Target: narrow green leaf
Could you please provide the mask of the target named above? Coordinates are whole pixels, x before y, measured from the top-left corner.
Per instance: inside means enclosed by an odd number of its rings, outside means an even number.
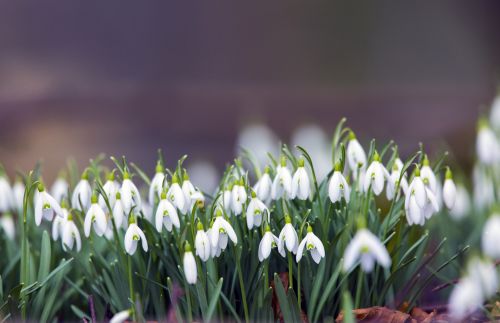
[[[213,292],[210,296],[211,300],[210,299],[210,303],[206,312],[205,319],[207,321],[211,321],[211,319],[215,310],[217,303],[218,303],[222,287],[223,282],[223,278],[220,278]]]

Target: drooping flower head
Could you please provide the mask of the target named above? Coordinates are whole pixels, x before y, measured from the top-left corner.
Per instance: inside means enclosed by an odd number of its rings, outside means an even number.
[[[318,265],[321,259],[325,257],[325,250],[323,244],[319,238],[313,233],[312,226],[308,226],[306,235],[301,242],[298,247],[296,258],[296,262],[300,261],[305,251],[309,251],[312,258]]]
[[[285,225],[281,231],[279,235],[278,248],[280,253],[283,254],[285,251],[285,247],[290,253],[296,254],[298,248],[299,242],[297,233],[295,229],[292,224],[292,220],[289,215],[285,215]]]
[[[454,208],[456,202],[457,194],[457,189],[453,180],[452,172],[451,171],[449,167],[448,167],[446,171],[445,180],[443,187],[443,199],[446,206],[450,210]]]
[[[259,244],[258,251],[258,257],[260,262],[262,262],[269,257],[272,249],[278,246],[279,241],[277,237],[273,234],[272,233],[269,225],[267,225],[266,228],[264,235]],[[286,256],[284,249],[279,249],[280,254],[284,257]]]
[[[231,208],[232,210],[235,215],[239,215],[241,214],[243,209],[243,205],[245,204],[247,199],[247,195],[243,178],[242,177],[239,181],[235,182],[231,191]]]
[[[272,181],[270,176],[269,174],[270,170],[269,166],[265,166],[264,172],[257,182],[253,188],[258,198],[262,201],[267,204],[271,198]]]
[[[487,120],[485,118],[481,118],[478,123],[478,130],[476,146],[477,155],[480,162],[486,165],[491,165],[498,161],[500,156],[499,150],[500,146],[497,138],[494,132],[490,127]]]
[[[276,200],[282,198],[289,198],[291,194],[291,190],[292,178],[290,171],[287,166],[287,160],[285,156],[282,156],[280,163],[276,170],[276,175],[273,182],[271,191],[271,195],[272,199]]]
[[[210,258],[211,254],[211,247],[210,240],[208,234],[204,230],[202,222],[198,222],[197,227],[197,231],[195,239],[195,250],[196,254],[201,260],[205,262]]]
[[[291,197],[292,199],[297,198],[301,200],[305,200],[309,198],[311,192],[309,176],[304,166],[304,159],[300,158],[298,161],[298,167],[292,178]]]
[[[357,232],[353,239],[351,240],[346,249],[344,255],[344,259],[343,270],[346,272],[350,271],[355,266],[357,261],[359,260],[363,271],[368,272],[372,271],[376,262],[385,268],[389,267],[391,263],[391,260],[385,247],[376,236],[372,234],[367,228],[360,228]]]
[[[385,180],[390,178],[389,174],[385,167],[382,165],[380,157],[377,151],[375,151],[372,162],[368,168],[364,177],[363,186],[364,192],[368,192],[370,188],[376,196],[380,195],[384,188]]]
[[[61,236],[62,244],[63,251],[72,250],[76,241],[76,249],[78,253],[81,249],[81,238],[78,229],[73,220],[73,217],[71,213],[68,213],[66,220],[63,225],[62,230],[62,238]]]
[[[88,180],[88,170],[85,170],[82,175],[80,180],[76,186],[73,191],[71,202],[72,208],[83,212],[88,210],[91,203],[92,189]]]
[[[158,232],[161,232],[164,226],[168,232],[172,231],[172,226],[175,226],[176,228],[180,228],[180,221],[176,209],[173,205],[167,198],[167,194],[164,192],[162,192],[160,201],[157,208],[155,216],[155,225]]]
[[[358,178],[359,170],[365,169],[367,164],[367,159],[366,154],[358,140],[356,138],[354,132],[350,131],[349,136],[349,142],[347,146],[346,152],[346,156],[349,167],[353,173],[353,177],[355,180]]]
[[[145,236],[143,232],[136,223],[134,216],[130,216],[129,221],[129,226],[126,232],[124,239],[124,244],[126,252],[130,255],[134,255],[137,249],[137,245],[139,240],[140,240],[144,252],[148,252],[148,244]]]
[[[213,247],[220,247],[221,250],[224,250],[227,246],[228,238],[232,240],[235,245],[238,241],[236,234],[234,230],[228,221],[224,218],[220,209],[217,209],[216,213],[216,217],[211,229],[211,234],[210,239]]]
[[[35,195],[35,222],[38,227],[41,224],[42,218],[48,221],[52,221],[55,214],[63,218],[63,214],[59,204],[50,194],[46,192],[43,184],[39,182],[38,187],[38,195]]]
[[[115,177],[114,170],[107,175],[107,179],[104,185],[103,184],[103,189],[105,197],[101,193],[99,196],[99,203],[102,209],[107,211],[105,212],[108,212],[112,210],[108,210],[108,207],[106,203],[105,198],[106,197],[111,208],[113,208],[116,202],[116,195],[118,191],[119,193],[120,188],[118,183],[116,182]]]
[[[151,183],[149,189],[148,200],[150,205],[153,206],[158,202],[160,195],[163,190],[164,180],[165,182],[165,177],[163,167],[160,160],[158,160],[155,171],[155,174],[151,181]]]
[[[184,207],[186,202],[185,199],[184,192],[183,192],[181,187],[179,184],[179,179],[176,173],[174,173],[172,177],[172,183],[167,193],[167,198],[181,213],[184,212]]]
[[[341,171],[341,166],[338,161],[335,165],[335,169],[329,183],[329,190],[328,188],[329,197],[332,203],[338,202],[343,198],[348,204],[350,199],[350,189],[348,184],[346,180]]]
[[[125,213],[129,214],[133,209],[134,213],[138,213],[142,211],[142,206],[141,197],[139,191],[136,186],[131,180],[129,172],[126,169],[123,175],[123,180],[120,191],[122,203]]]
[[[193,254],[191,249],[191,245],[186,240],[185,249],[184,247],[183,266],[184,272],[186,280],[189,284],[196,284],[197,280],[197,270],[196,261]]]
[[[86,214],[84,222],[84,232],[86,237],[90,237],[91,228],[94,228],[95,232],[98,236],[102,236],[106,232],[107,228],[107,219],[105,214],[103,210],[98,203],[98,199],[97,194],[93,194],[91,198],[91,205]]]
[[[254,227],[259,227],[262,223],[263,215],[268,215],[268,223],[269,221],[269,214],[270,214],[269,210],[263,202],[259,200],[255,192],[253,190],[251,194],[252,197],[247,207],[246,214],[247,227],[250,231]]]

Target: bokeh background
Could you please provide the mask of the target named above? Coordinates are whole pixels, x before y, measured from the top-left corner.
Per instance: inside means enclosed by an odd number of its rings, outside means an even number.
[[[267,124],[267,136],[291,141],[296,129],[306,124],[315,124],[329,137],[341,117],[348,117],[348,123],[365,143],[373,136],[379,141],[396,140],[404,155],[414,151],[421,140],[430,149],[450,148],[464,165],[470,162],[477,116],[488,109],[500,81],[500,1],[462,1],[418,2],[377,1],[279,2],[251,3],[216,1],[194,3],[153,1],[134,2],[120,1],[0,1],[0,159],[11,174],[32,168],[36,160],[43,159],[45,176],[52,179],[71,155],[82,165],[100,152],[119,156],[124,154],[131,160],[153,170],[157,148],[162,148],[171,163],[187,152],[191,162],[208,161],[196,170],[203,177],[211,166],[220,171],[234,157],[240,131],[248,124]]]

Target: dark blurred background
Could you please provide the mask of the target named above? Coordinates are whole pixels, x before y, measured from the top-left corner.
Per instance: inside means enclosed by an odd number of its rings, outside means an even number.
[[[329,134],[343,115],[366,143],[371,136],[383,141],[395,138],[404,154],[415,150],[420,140],[433,149],[450,146],[465,163],[471,156],[476,118],[481,111],[486,112],[495,94],[500,77],[500,1],[461,1],[413,2],[382,1],[278,2],[252,3],[217,1],[195,3],[152,1],[133,2],[121,1],[0,1],[0,159],[10,171],[30,169],[37,159],[43,159],[46,177],[54,176],[70,155],[81,164],[100,152],[126,156],[130,159],[153,170],[157,148],[163,148],[170,163],[186,152],[192,160],[207,160],[220,169],[233,158],[239,130],[248,123],[259,122],[266,124],[281,138],[288,140],[292,132],[303,123],[315,123]]]

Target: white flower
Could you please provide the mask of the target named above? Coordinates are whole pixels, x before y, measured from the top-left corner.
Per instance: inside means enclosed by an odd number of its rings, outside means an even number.
[[[165,192],[161,194],[161,199],[158,205],[155,216],[155,225],[158,232],[162,232],[162,228],[164,225],[169,233],[172,229],[172,225],[176,227],[176,228],[180,228],[180,221],[175,207],[167,200]]]
[[[291,218],[289,216],[285,216],[285,225],[279,234],[278,249],[281,254],[285,253],[285,245],[287,250],[295,255],[297,252],[299,242],[297,233],[291,222]]]
[[[214,258],[215,257],[219,257],[222,251],[222,250],[218,243],[216,246],[212,245],[211,240],[210,242],[210,248],[211,246],[210,253],[210,257]],[[206,233],[210,241],[212,234],[212,228],[209,228]]]
[[[247,226],[250,231],[254,227],[260,227],[262,220],[263,215],[266,214],[269,216],[270,212],[264,203],[260,200],[256,196],[255,192],[252,192],[252,197],[248,205],[246,212],[246,216]],[[269,223],[269,218],[268,221]]]
[[[490,122],[493,127],[497,130],[500,130],[500,95],[497,95],[492,104],[490,115]]]
[[[368,192],[370,186],[373,192],[377,197],[383,191],[384,187],[385,179],[388,179],[390,177],[386,169],[380,161],[380,158],[377,152],[375,152],[374,159],[366,171],[364,178],[363,184],[363,188],[364,192]]]
[[[339,202],[343,197],[347,203],[349,203],[350,197],[350,189],[348,183],[343,175],[340,171],[340,165],[341,164],[337,163],[333,174],[330,180],[328,192],[329,192],[329,196],[332,203]]]
[[[145,236],[143,232],[137,225],[135,222],[130,223],[125,235],[124,241],[125,249],[128,254],[132,255],[136,252],[138,241],[139,240],[141,241],[142,247],[145,252],[149,251],[148,250],[148,244]]]
[[[419,206],[417,202],[416,196],[413,192],[412,194],[408,195],[406,199],[405,206],[405,212],[408,224],[411,225],[415,224],[420,225],[424,225],[425,221],[425,219],[424,210]]]
[[[485,298],[489,298],[493,296],[497,292],[498,288],[498,281],[496,269],[495,264],[488,260],[475,257],[469,261],[467,268],[467,275],[476,281],[478,285],[482,291]]]
[[[426,204],[423,210],[424,214],[425,219],[429,219],[433,216],[432,215],[439,211],[439,204],[436,195],[428,188],[426,188],[427,203]]]
[[[81,249],[81,238],[78,229],[73,221],[72,215],[68,213],[68,216],[62,227],[62,234],[61,238],[62,242],[62,247],[64,251],[72,250],[75,242],[76,242],[76,248],[78,253]]]
[[[115,181],[113,172],[111,172],[108,176],[107,180],[103,186],[103,190],[106,197],[107,198],[111,208],[114,208],[114,206],[116,202],[116,196],[120,189],[119,184]],[[99,196],[99,203],[102,209],[104,210],[108,210],[108,208],[105,202],[104,196],[101,193]]]
[[[196,191],[195,187],[194,186],[189,179],[189,177],[187,173],[185,171],[184,176],[183,182],[181,188],[184,194],[185,204],[183,213],[187,213],[191,210],[193,205],[192,200],[192,196]]]
[[[450,215],[455,219],[457,220],[461,219],[468,214],[469,211],[471,206],[470,203],[470,197],[468,192],[466,188],[463,186],[459,184],[457,187],[456,200],[454,206],[450,211]]]
[[[123,180],[120,191],[121,197],[122,202],[125,213],[128,214],[132,211],[132,207],[135,214],[139,213],[142,209],[142,205],[140,193],[134,183],[130,180],[130,176],[128,172],[123,173]]]
[[[69,185],[66,180],[62,177],[58,177],[54,182],[52,186],[50,191],[52,196],[60,203],[62,202],[63,198],[68,197]]]
[[[49,194],[45,190],[44,186],[40,183],[38,186],[38,195],[35,196],[35,222],[38,227],[41,223],[42,217],[51,222],[54,216],[54,213],[62,217],[63,215],[61,208],[58,202]]]
[[[305,200],[308,199],[311,191],[310,186],[310,182],[308,174],[304,166],[304,159],[299,159],[299,165],[296,171],[293,176],[292,180],[291,193],[291,199],[297,198],[301,200]]]
[[[325,257],[325,252],[324,247],[321,241],[312,231],[312,227],[310,225],[307,230],[308,232],[299,245],[297,251],[296,258],[296,262],[299,262],[303,256],[304,250],[309,251],[314,261],[319,265],[320,260]]]
[[[23,203],[24,197],[25,187],[24,183],[18,180],[14,184],[12,188],[13,199],[14,203],[13,207],[15,207],[15,211],[19,213],[21,213],[23,208]]]
[[[165,178],[165,176],[163,172],[163,168],[160,161],[157,162],[155,174],[151,181],[151,183],[149,189],[148,200],[150,205],[154,206],[163,190],[163,186]]]
[[[395,198],[399,198],[399,192],[402,191],[406,195],[408,191],[408,182],[405,174],[402,175],[403,168],[404,166],[401,160],[398,157],[394,162],[390,176],[388,180],[386,191],[386,195],[388,200],[392,200]],[[399,184],[399,189],[397,193],[396,191],[398,186]]]
[[[52,240],[57,241],[62,234],[65,223],[68,216],[68,211],[63,205],[61,208],[63,216],[61,217],[55,217],[55,218],[52,223],[52,232],[51,230],[52,236]]]
[[[176,174],[174,174],[172,180],[172,184],[169,189],[167,193],[167,197],[171,204],[172,203],[180,212],[184,212],[184,207],[186,202],[185,199],[184,193],[178,182],[178,179]]]
[[[16,230],[15,226],[14,221],[11,214],[9,213],[4,213],[0,218],[0,225],[5,234],[8,239],[12,240],[15,238]]]
[[[92,191],[90,184],[89,185],[87,170],[82,175],[81,179],[74,189],[72,196],[71,203],[72,208],[81,211],[86,211],[90,207]]]
[[[270,200],[271,196],[272,182],[271,178],[269,175],[269,167],[266,166],[264,173],[257,182],[254,187],[254,190],[258,198],[262,201],[266,202],[266,203]]]
[[[480,288],[478,288],[477,283],[473,279],[466,277],[458,282],[455,286],[450,295],[449,304],[449,312],[452,317],[457,320],[461,320],[465,318],[470,315],[481,307],[484,301],[484,296],[483,296]]]
[[[191,211],[196,203],[198,209],[200,209],[204,207],[205,203],[205,198],[202,192],[198,190],[195,190],[191,196],[191,204],[190,209]]]
[[[211,242],[213,248],[219,246],[223,251],[227,246],[228,238],[232,240],[234,244],[237,244],[238,239],[234,230],[230,224],[222,216],[222,212],[219,210],[217,210],[216,218],[212,226],[210,238]]]
[[[346,152],[346,156],[349,167],[353,174],[354,178],[357,178],[358,174],[358,170],[366,167],[367,162],[367,158],[365,152],[359,142],[356,138],[352,130],[349,135],[349,142],[347,146]]]
[[[258,257],[260,262],[262,262],[269,257],[272,249],[273,248],[278,246],[278,238],[273,234],[272,233],[269,226],[266,227],[266,231],[263,236],[263,237],[260,242],[258,250]],[[280,254],[284,257],[286,256],[285,252],[283,249],[279,250]]]
[[[191,246],[187,243],[186,243],[184,256],[183,257],[183,267],[185,276],[188,283],[189,284],[196,284],[197,280],[197,268],[195,259],[193,254],[191,250]]]
[[[197,229],[197,233],[195,239],[195,251],[197,256],[199,256],[201,260],[205,262],[210,258],[211,254],[211,246],[209,236],[204,230],[201,222],[198,222]]]
[[[276,171],[276,175],[272,184],[271,195],[272,199],[276,200],[282,198],[286,198],[291,195],[291,191],[292,177],[289,170],[286,165],[286,158],[282,156],[281,165],[277,167]]]
[[[130,316],[131,311],[129,310],[126,310],[119,312],[114,315],[109,322],[110,323],[122,323],[126,321]]]
[[[425,221],[425,214],[424,210],[428,203],[428,199],[427,192],[429,191],[425,186],[420,176],[420,171],[418,167],[415,170],[415,175],[408,189],[405,200],[405,208],[407,220],[410,225],[414,224],[418,224],[423,225]]]
[[[345,272],[350,271],[355,265],[359,258],[362,270],[366,272],[370,272],[373,270],[375,262],[378,262],[382,267],[386,268],[390,266],[391,260],[385,247],[376,236],[371,233],[368,229],[360,229],[356,234],[347,247],[344,254],[344,264],[343,268]]]
[[[241,179],[239,183],[235,183],[232,189],[231,194],[231,208],[233,212],[236,216],[241,214],[243,209],[243,205],[246,201],[247,199],[247,195],[244,184],[243,179]]]
[[[446,177],[443,188],[443,199],[445,204],[447,208],[451,210],[454,206],[456,202],[457,194],[457,189],[453,180],[451,170],[448,168],[446,172]]]
[[[115,224],[117,228],[123,227],[126,228],[127,224],[124,220],[127,216],[125,213],[121,199],[121,194],[122,193],[118,192],[115,195],[115,203],[113,209],[112,214]]]
[[[90,237],[91,228],[93,227],[95,231],[98,236],[102,236],[106,232],[107,226],[107,219],[105,214],[103,210],[97,202],[98,200],[96,195],[94,194],[91,199],[92,203],[86,214],[84,221],[84,233],[86,237]]]
[[[13,204],[12,206],[13,200],[12,191],[10,185],[6,176],[2,175],[0,175],[0,213],[4,213],[8,211],[13,208]]]
[[[438,182],[434,173],[430,165],[427,155],[425,155],[423,161],[423,165],[420,171],[420,176],[425,186],[429,187],[431,191],[435,194],[437,193],[438,187]]]
[[[222,199],[219,199],[219,202],[218,202],[223,208],[228,215],[232,214],[231,213],[232,205],[232,191],[229,189],[225,189],[222,195]],[[220,204],[221,203],[222,201],[222,204]]]
[[[500,214],[492,214],[489,218],[484,225],[482,235],[482,241],[481,239],[482,246],[482,250],[484,254],[494,259],[500,259]]]
[[[479,129],[477,137],[476,148],[478,157],[481,162],[487,165],[491,165],[498,161],[499,157],[499,143],[492,129],[488,126],[487,121],[481,120],[479,122]]]

